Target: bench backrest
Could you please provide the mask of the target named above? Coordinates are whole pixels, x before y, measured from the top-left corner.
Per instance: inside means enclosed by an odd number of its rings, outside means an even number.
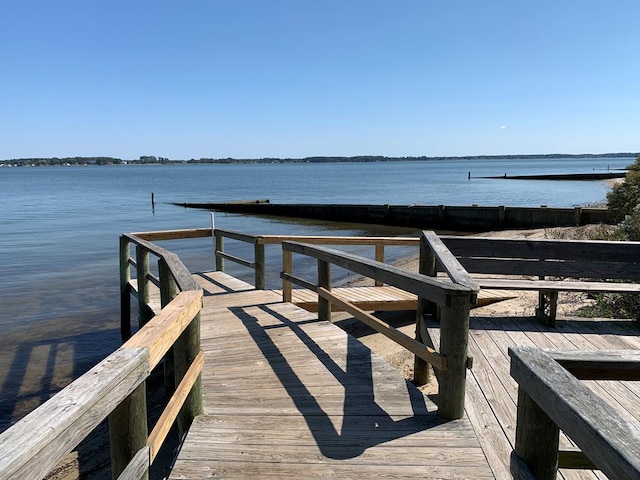
[[[640,242],[620,242],[534,239],[513,239],[490,237],[452,236],[440,236],[443,242],[456,257],[468,272],[475,273],[542,276],[603,279],[640,280]]]

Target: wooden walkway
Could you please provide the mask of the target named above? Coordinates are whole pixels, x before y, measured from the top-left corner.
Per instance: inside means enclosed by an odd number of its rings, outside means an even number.
[[[555,328],[546,327],[531,317],[489,317],[480,308],[472,311],[469,349],[475,363],[467,378],[466,418],[447,422],[437,417],[435,403],[402,378],[393,367],[334,325],[318,321],[315,315],[292,304],[283,303],[277,291],[255,291],[252,286],[218,271],[196,277],[206,291],[202,316],[202,346],[207,355],[203,374],[204,412],[192,425],[169,479],[238,478],[319,478],[402,478],[511,479],[510,462],[515,437],[517,386],[509,374],[508,346],[525,345],[556,349],[640,349],[639,327],[635,322],[617,320],[559,319]],[[594,391],[640,427],[640,385],[632,382],[586,382]],[[602,473],[584,470],[560,470],[558,479],[606,479]],[[431,324],[429,331],[437,345],[439,337],[438,325]],[[561,449],[571,448],[570,439],[561,438]]]
[[[436,415],[436,406],[385,361],[333,324],[318,321],[314,315],[292,304],[283,303],[280,296],[270,291],[256,291],[249,285],[220,272],[199,275],[198,280],[205,290],[204,307],[201,317],[202,345],[206,358],[203,373],[204,414],[196,418],[187,436],[171,474],[170,479],[239,478],[380,478],[482,479],[494,477],[469,420],[444,421]]]

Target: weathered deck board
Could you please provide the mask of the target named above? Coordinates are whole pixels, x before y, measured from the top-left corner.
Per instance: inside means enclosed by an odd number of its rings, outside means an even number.
[[[639,326],[631,321],[609,320],[596,320],[573,318],[559,321],[555,327],[546,327],[533,318],[526,317],[510,318],[495,318],[484,316],[480,309],[471,313],[469,354],[474,357],[474,368],[468,373],[466,411],[497,479],[512,479],[509,469],[510,455],[514,445],[517,396],[517,384],[509,375],[510,364],[507,350],[509,346],[524,345],[555,349],[603,350],[608,349],[640,349]],[[600,381],[584,382],[615,409],[640,427],[640,385],[636,382]],[[568,480],[606,478],[600,471],[561,470],[559,477]],[[433,322],[428,330],[437,347],[439,340],[439,328]],[[561,436],[561,449],[575,448],[569,438]]]
[[[195,420],[170,478],[175,479],[228,478],[329,478],[487,478],[510,479],[510,458],[515,436],[517,385],[509,375],[508,346],[521,345],[565,349],[640,349],[639,328],[634,322],[573,319],[558,322],[555,328],[546,327],[532,318],[491,318],[477,310],[472,313],[469,348],[475,364],[467,379],[467,420],[444,422],[435,415],[436,406],[402,378],[392,367],[334,325],[318,322],[314,314],[291,304],[282,303],[279,292],[255,291],[250,285],[221,273],[202,274],[198,279],[205,289],[205,308],[202,314],[202,346],[206,353],[204,377],[205,414]],[[640,385],[636,382],[586,382],[602,398],[640,426]],[[561,470],[559,477],[567,480],[607,478],[600,472]],[[349,296],[364,304],[374,286]],[[573,448],[570,439],[562,437],[561,448]],[[430,331],[438,345],[438,328],[434,324]],[[309,292],[309,300],[315,302],[315,294]]]
[[[316,477],[345,478],[494,478],[482,449],[468,420],[444,421],[437,416],[435,405],[382,359],[334,325],[317,321],[315,315],[290,304],[284,304],[275,292],[257,291],[221,272],[198,277],[205,290],[204,307],[201,315],[202,345],[206,358],[203,373],[204,413],[194,421],[171,474],[170,479],[230,478],[312,478]]]
[[[417,306],[417,296],[392,286],[358,286],[356,287],[345,287],[333,288],[332,292],[340,298],[351,302],[358,307],[366,311],[411,310],[415,310]],[[293,289],[292,294],[292,303],[311,312],[317,312],[318,296],[313,291],[305,289]],[[476,306],[482,306],[515,297],[512,292],[484,289],[479,292]],[[335,304],[332,308],[333,311],[341,311]]]

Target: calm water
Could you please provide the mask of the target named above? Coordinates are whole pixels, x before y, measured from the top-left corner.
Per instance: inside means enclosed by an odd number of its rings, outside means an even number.
[[[3,205],[0,226],[0,332],[5,343],[0,355],[0,431],[112,351],[119,345],[118,237],[121,232],[206,227],[210,225],[209,212],[174,207],[166,202],[211,202],[267,198],[274,202],[485,205],[535,206],[542,205],[568,207],[602,201],[608,192],[604,182],[553,182],[466,178],[483,176],[555,173],[586,173],[626,167],[635,159],[473,160],[383,163],[127,166],[99,167],[0,168],[0,196]],[[332,225],[321,222],[299,222],[216,213],[217,227],[255,233],[364,235],[385,234],[385,229],[348,225]],[[177,252],[192,270],[212,269],[211,239],[167,243],[166,247]],[[275,250],[271,255],[271,282],[276,280],[278,266]],[[249,273],[229,266],[229,272],[248,278]],[[150,194],[155,192],[156,205],[152,210]],[[407,234],[405,230],[395,229],[394,234]]]

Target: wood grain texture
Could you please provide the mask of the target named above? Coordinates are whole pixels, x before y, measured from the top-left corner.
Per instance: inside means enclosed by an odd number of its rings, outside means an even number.
[[[135,455],[133,459],[123,472],[117,477],[117,480],[140,480],[144,478],[148,471],[150,465],[149,454],[149,447],[144,447]]]
[[[202,305],[202,290],[194,290],[181,293],[173,300],[157,315],[150,320],[137,334],[124,344],[123,348],[132,348],[143,347],[149,350],[151,369],[155,368],[165,354],[172,346],[198,313]]]
[[[203,372],[204,414],[197,417],[190,429],[170,477],[174,479],[231,478],[393,478],[494,478],[468,420],[445,421],[438,417],[435,405],[386,362],[336,326],[328,322],[319,322],[314,314],[282,301],[276,292],[250,290],[240,282],[221,272],[199,275],[201,284],[206,290],[202,315],[202,345],[206,358]],[[228,284],[240,289],[234,293]]]
[[[146,378],[149,372],[148,354],[145,349],[121,349],[115,352],[30,414],[0,435],[0,479],[35,478],[42,478],[68,453],[98,425],[125,398]]]
[[[520,348],[508,350],[512,360],[511,367],[511,374],[519,384],[546,415],[576,442],[589,459],[611,478],[622,479],[640,478],[640,462],[638,446],[640,442],[640,429],[625,419],[612,409],[601,399],[571,375],[546,353],[538,349]]]
[[[507,351],[509,347],[522,345],[562,351],[557,354],[568,361],[579,361],[589,356],[601,357],[607,363],[608,351],[615,349],[623,349],[622,357],[633,359],[640,347],[639,331],[635,321],[573,318],[566,322],[561,322],[553,329],[541,324],[531,317],[488,317],[472,309],[470,322],[469,353],[474,359],[473,369],[468,371],[466,400],[465,405],[466,414],[473,426],[494,474],[497,479],[532,478],[525,475],[513,476],[510,470],[514,461],[511,455],[515,442],[517,391],[517,383],[509,376],[510,362]],[[637,382],[615,381],[590,381],[584,383],[602,398],[623,417],[640,429],[640,395],[640,386]],[[558,478],[569,480],[593,480],[606,478],[602,473],[585,470],[560,470]],[[426,316],[425,334],[428,334],[435,347],[439,349],[440,337],[440,325],[432,321]],[[576,450],[575,443],[562,434],[559,442],[561,450]],[[576,349],[589,350],[591,353],[578,353]]]
[[[310,256],[367,277],[396,287],[424,298],[435,303],[442,305],[447,301],[447,297],[468,295],[471,290],[467,287],[417,273],[412,273],[391,265],[381,263],[348,253],[324,247],[320,247],[290,242],[283,242],[283,249]]]
[[[431,231],[423,231],[423,237],[429,247],[433,252],[440,266],[454,283],[466,286],[473,290],[476,294],[479,290],[479,286],[460,263],[453,253],[448,249],[438,235]]]

